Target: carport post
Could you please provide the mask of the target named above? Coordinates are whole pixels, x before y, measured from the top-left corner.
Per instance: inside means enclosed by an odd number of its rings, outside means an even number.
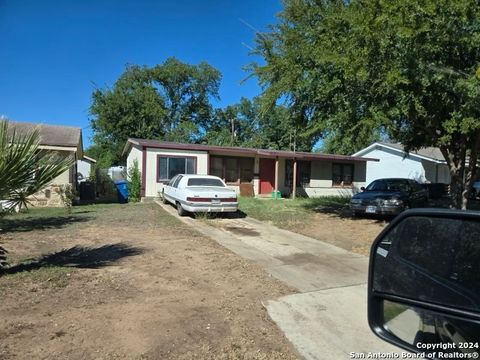
[[[294,157],[293,164],[293,175],[292,192],[292,198],[295,199],[296,197],[296,188],[297,170],[297,161]]]
[[[274,183],[275,187],[274,191],[275,193],[274,197],[275,201],[277,199],[278,183],[279,166],[279,162],[278,157],[276,157],[275,162],[275,179]]]

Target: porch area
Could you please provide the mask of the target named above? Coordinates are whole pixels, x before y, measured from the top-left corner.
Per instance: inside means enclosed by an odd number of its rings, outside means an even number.
[[[334,195],[343,196],[350,196],[366,183],[366,161],[337,161],[319,160],[291,157],[236,156],[217,153],[210,153],[208,174],[220,177],[225,181],[227,185],[243,196],[270,197],[274,198],[281,197],[286,198],[328,196]]]

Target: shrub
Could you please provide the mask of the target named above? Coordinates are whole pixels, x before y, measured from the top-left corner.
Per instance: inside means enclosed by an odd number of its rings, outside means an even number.
[[[140,201],[141,180],[141,176],[138,165],[138,161],[135,159],[132,166],[128,169],[128,183],[129,201],[132,202],[136,202]]]
[[[59,188],[58,192],[61,200],[68,214],[71,214],[72,212],[73,201],[75,200],[76,194],[75,190],[71,184],[66,184]]]

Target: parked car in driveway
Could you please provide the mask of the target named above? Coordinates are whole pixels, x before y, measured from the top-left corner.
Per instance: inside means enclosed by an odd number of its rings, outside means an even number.
[[[188,212],[196,213],[197,212],[236,212],[238,208],[237,196],[235,191],[227,187],[223,180],[215,176],[201,175],[189,175],[179,174],[172,178],[162,191],[162,198],[164,203],[170,203],[176,206],[179,215],[183,216]]]
[[[386,178],[376,180],[371,183],[365,188],[362,187],[362,192],[353,196],[350,202],[350,208],[352,211],[353,215],[368,214],[391,215],[396,215],[409,208],[418,207],[424,207],[428,200],[428,192],[419,183],[414,180],[401,178]]]

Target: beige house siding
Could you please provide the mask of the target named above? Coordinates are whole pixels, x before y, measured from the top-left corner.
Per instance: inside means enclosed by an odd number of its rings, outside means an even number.
[[[366,185],[366,162],[357,162],[353,163],[354,167],[354,177],[352,186],[338,187],[334,187],[332,183],[332,163],[340,163],[353,164],[350,162],[346,162],[338,161],[334,162],[317,160],[313,160],[311,163],[311,169],[310,182],[308,186],[301,188],[297,188],[297,195],[305,195],[309,197],[326,196],[350,196],[360,191],[361,187]],[[285,186],[285,159],[281,159],[279,162],[279,177],[280,189],[285,195],[290,195],[292,189]]]
[[[145,197],[157,197],[160,192],[162,191],[164,184],[157,182],[157,159],[158,155],[196,157],[196,170],[197,174],[207,174],[208,170],[208,153],[204,151],[184,151],[168,149],[150,148],[146,148],[146,163],[145,186]]]
[[[67,184],[76,187],[76,175],[77,171],[76,162],[76,151],[70,151],[52,150],[58,155],[64,158],[72,156],[75,161],[73,165],[67,170],[58,176],[48,185],[42,190],[38,192],[29,198],[32,206],[37,207],[60,207],[64,205],[61,200],[60,194]]]
[[[158,155],[171,156],[196,157],[196,173],[201,175],[209,173],[209,164],[211,156],[221,156],[246,157],[254,159],[254,176],[252,182],[255,194],[259,195],[259,175],[260,171],[259,166],[261,155],[253,156],[240,153],[215,151],[191,150],[181,149],[183,150],[151,147],[147,147],[143,150],[141,146],[133,145],[129,151],[127,159],[127,168],[131,168],[134,158],[138,160],[139,166],[143,175],[143,166],[146,166],[144,177],[145,185],[144,197],[158,197],[162,190],[165,184],[157,181],[158,165]],[[316,196],[326,196],[330,195],[345,196],[349,196],[359,191],[361,187],[366,185],[366,173],[367,169],[366,162],[362,161],[349,161],[311,160],[311,173],[310,182],[307,186],[297,189],[297,195],[302,195],[311,197]],[[351,186],[339,187],[333,186],[332,175],[332,163],[353,164],[354,168],[353,184]],[[278,158],[278,189],[286,196],[290,196],[292,189],[285,185],[286,165],[287,158]],[[235,191],[239,192],[239,187],[235,185],[230,186]]]
[[[142,151],[141,147],[134,145],[129,153],[127,159],[127,175],[130,168],[131,169],[133,166],[134,161],[137,160],[140,173],[142,173],[143,172]]]

